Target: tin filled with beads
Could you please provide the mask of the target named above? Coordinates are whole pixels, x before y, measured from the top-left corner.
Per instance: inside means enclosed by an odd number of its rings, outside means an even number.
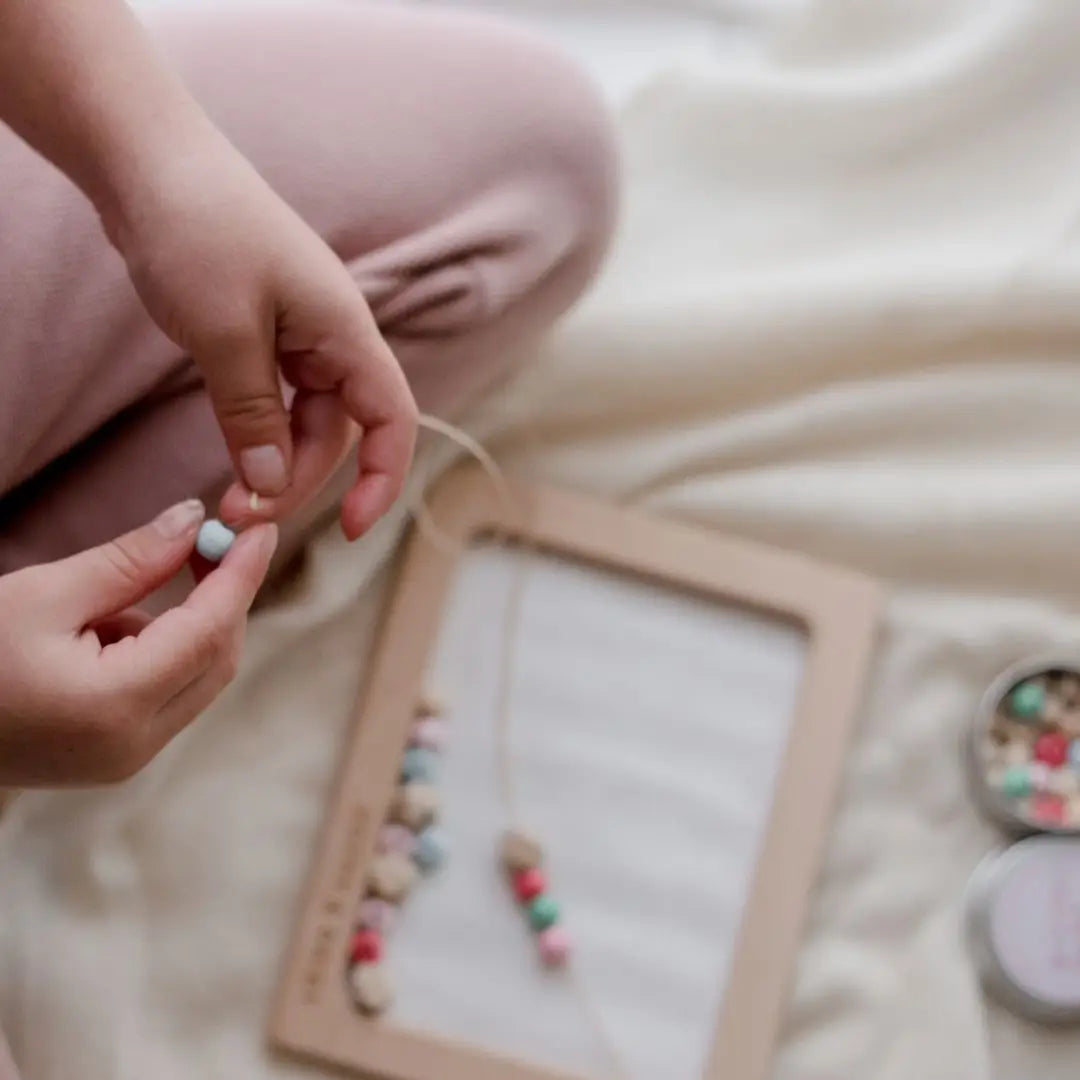
[[[969,738],[968,757],[973,787],[983,809],[1009,833],[1019,836],[1035,833],[1080,835],[1080,659],[1035,658],[1015,664],[996,679],[982,699]]]

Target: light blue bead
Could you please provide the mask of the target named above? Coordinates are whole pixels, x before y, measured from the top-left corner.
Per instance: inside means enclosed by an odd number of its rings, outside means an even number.
[[[211,562],[218,563],[223,559],[236,539],[236,534],[221,522],[215,519],[211,519],[204,522],[199,531],[196,542],[196,551],[205,559]]]
[[[435,779],[438,761],[437,756],[430,750],[420,747],[413,747],[406,751],[403,759],[401,771],[401,779],[407,782],[430,782]]]
[[[423,872],[431,872],[438,868],[445,861],[448,851],[448,846],[442,831],[430,826],[419,833],[413,852],[413,859]]]
[[[1080,770],[1080,739],[1073,739],[1069,748],[1069,761],[1071,766],[1075,769]]]

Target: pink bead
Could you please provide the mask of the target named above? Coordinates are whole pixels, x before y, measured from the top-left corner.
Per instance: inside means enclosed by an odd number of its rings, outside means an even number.
[[[410,858],[416,845],[416,835],[403,825],[391,824],[383,827],[380,831],[377,843],[377,848],[380,854],[400,854]]]
[[[435,717],[427,717],[416,722],[412,730],[410,738],[410,745],[436,751],[441,750],[445,744],[446,738],[446,729],[444,721]]]
[[[1030,815],[1040,824],[1048,826],[1060,826],[1064,824],[1065,812],[1065,805],[1063,800],[1055,795],[1037,794],[1030,802]]]
[[[566,962],[571,951],[571,945],[569,937],[563,926],[554,925],[537,934],[537,942],[542,962],[548,967],[557,967]]]
[[[359,922],[361,926],[378,932],[385,937],[390,933],[396,920],[396,909],[386,901],[373,897],[364,900],[361,906],[359,914]]]
[[[1028,775],[1031,786],[1037,791],[1042,791],[1046,789],[1048,785],[1051,772],[1050,768],[1045,764],[1041,762],[1033,762],[1028,768]]]

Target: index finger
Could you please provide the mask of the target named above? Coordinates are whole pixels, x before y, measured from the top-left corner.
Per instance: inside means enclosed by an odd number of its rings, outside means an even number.
[[[159,706],[189,685],[207,671],[223,652],[231,648],[233,630],[247,614],[266,575],[277,541],[276,525],[266,524],[253,527],[240,535],[220,565],[200,582],[184,602],[155,619],[132,643],[125,661],[124,682]],[[101,655],[108,663],[108,652]]]
[[[374,363],[350,370],[343,381],[340,390],[346,413],[363,429],[357,450],[358,473],[356,482],[344,498],[342,506],[342,526],[347,537],[352,540],[364,534],[394,503],[402,491],[415,447],[418,414],[416,404],[400,367],[385,343],[377,333],[378,344],[370,347],[377,357]]]

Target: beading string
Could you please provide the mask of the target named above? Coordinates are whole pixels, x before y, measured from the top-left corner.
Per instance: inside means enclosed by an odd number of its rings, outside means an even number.
[[[507,829],[521,828],[511,749],[511,701],[515,667],[516,643],[520,628],[529,567],[526,556],[530,553],[529,509],[524,500],[517,499],[506,476],[483,445],[471,435],[439,418],[423,414],[419,418],[420,426],[440,435],[462,448],[478,463],[491,482],[507,519],[516,524],[521,556],[511,580],[503,611],[502,646],[496,678],[494,729],[497,779]],[[568,980],[606,1061],[609,1080],[630,1080],[630,1074],[608,1030],[598,1006],[571,957],[567,967]],[[440,528],[420,492],[412,508],[418,531],[443,553],[457,557],[464,553],[465,546]]]

